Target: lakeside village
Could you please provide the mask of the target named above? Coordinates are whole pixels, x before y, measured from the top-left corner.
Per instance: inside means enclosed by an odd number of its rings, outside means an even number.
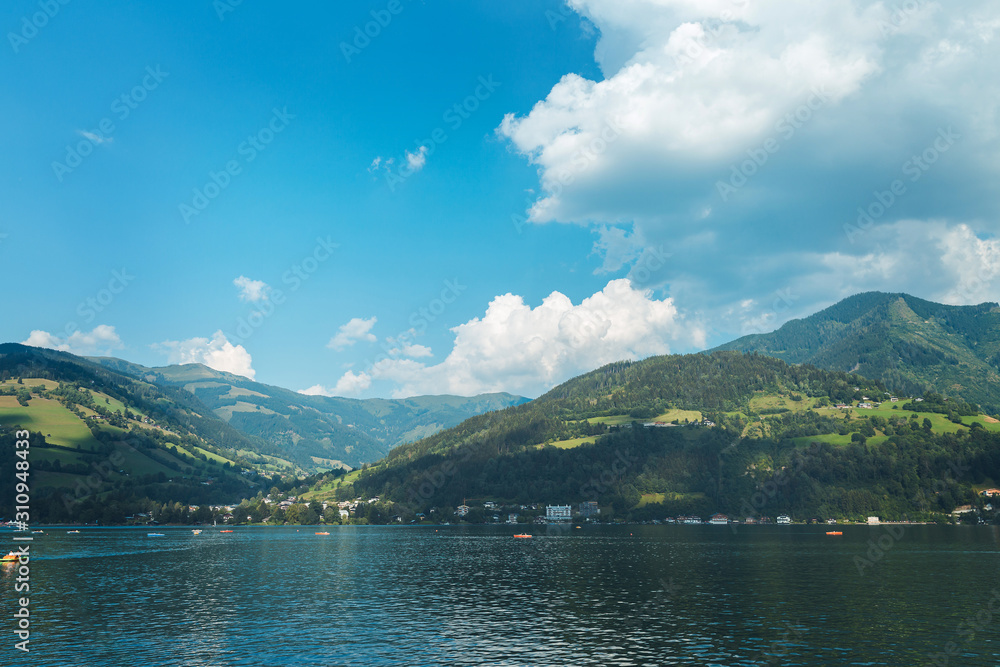
[[[637,522],[627,522],[622,519],[603,521],[597,501],[586,501],[576,505],[506,504],[489,501],[473,505],[463,503],[455,508],[431,508],[428,515],[419,511],[408,522],[400,515],[385,512],[398,507],[393,502],[385,503],[378,497],[337,502],[306,501],[286,494],[277,493],[237,505],[206,506],[167,504],[153,510],[126,517],[125,525],[141,526],[209,524],[278,526],[289,525],[448,525],[455,523],[498,525],[545,525],[573,523],[600,523],[650,525],[778,525],[805,524],[856,525],[914,524],[927,522],[883,521],[877,516],[868,516],[865,520],[794,518],[788,515],[732,517],[718,512],[707,518],[695,515],[670,517]],[[965,515],[975,511],[969,505],[955,508],[951,518],[954,523],[961,523]],[[1000,487],[980,491],[985,500],[1000,499]],[[985,509],[993,510],[992,503],[987,502]],[[0,526],[13,525],[1,521]]]

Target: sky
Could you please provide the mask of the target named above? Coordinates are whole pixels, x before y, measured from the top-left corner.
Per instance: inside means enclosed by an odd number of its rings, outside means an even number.
[[[0,132],[0,263],[4,268],[0,339],[91,355],[115,356],[150,366],[195,362],[306,393],[365,398],[505,391],[534,398],[561,382],[612,361],[703,350],[746,334],[766,332],[862,291],[905,292],[951,305],[997,301],[1000,290],[1000,113],[1000,7],[993,2],[721,0],[581,0],[302,2],[291,7],[246,0],[113,3],[10,0],[2,9]]]

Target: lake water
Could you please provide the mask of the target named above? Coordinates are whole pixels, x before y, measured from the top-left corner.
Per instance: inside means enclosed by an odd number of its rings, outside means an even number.
[[[992,527],[894,527],[844,526],[842,537],[826,536],[821,526],[683,526],[531,527],[532,539],[514,539],[515,527],[344,527],[324,528],[239,528],[227,535],[210,528],[196,537],[190,529],[160,528],[165,537],[147,537],[147,529],[85,527],[77,536],[55,528],[35,537],[31,567],[32,632],[29,657],[13,649],[14,571],[4,566],[0,665],[61,665],[559,665],[994,665],[1000,662],[1000,606],[992,590],[1000,590],[1000,529]],[[881,539],[883,554],[871,549]]]

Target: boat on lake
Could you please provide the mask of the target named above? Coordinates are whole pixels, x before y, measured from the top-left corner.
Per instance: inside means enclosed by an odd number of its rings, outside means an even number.
[[[192,532],[194,535],[198,535],[201,534],[202,530],[198,529],[193,529]]]
[[[330,535],[330,533],[328,532],[317,532],[314,534],[319,535]]]
[[[842,531],[828,531],[827,530],[826,535],[831,535],[836,536],[843,535]]]
[[[16,561],[19,555],[12,551],[9,552],[9,553],[1,557],[0,558],[0,562],[5,563],[12,563]]]
[[[147,533],[147,534],[148,537],[152,537],[165,536],[165,534],[161,533]]]
[[[67,531],[67,534],[78,534],[81,532],[78,530],[70,530],[72,531]]]
[[[516,534],[512,537],[517,538],[531,538],[534,537],[530,534]]]
[[[220,533],[233,533],[234,531],[230,529],[228,530],[221,530]]]

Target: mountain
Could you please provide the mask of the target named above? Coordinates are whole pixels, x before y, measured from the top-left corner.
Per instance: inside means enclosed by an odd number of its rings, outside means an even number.
[[[121,522],[124,516],[152,503],[223,504],[267,488],[270,480],[257,472],[290,468],[291,464],[281,459],[279,449],[263,440],[244,434],[217,418],[197,397],[179,388],[151,384],[67,353],[15,344],[1,344],[0,349],[0,450],[5,458],[4,470],[12,469],[16,454],[15,429],[30,432],[28,453],[24,454],[33,521],[98,520]],[[0,515],[11,517],[14,474],[0,477]]]
[[[923,300],[910,295],[870,292],[853,296],[809,317],[790,321],[772,333],[748,335],[712,350],[754,351],[795,364],[807,363],[829,370],[846,371],[881,380],[894,392],[917,395],[930,390],[980,405],[986,412],[1000,414],[1000,308],[996,302],[972,306],[949,306]]]
[[[455,425],[474,415],[526,402],[527,398],[504,393],[486,394],[469,398],[456,396],[423,396],[404,399],[355,399],[305,395],[285,389],[252,381],[244,377],[212,369],[200,364],[191,364],[152,368],[113,358],[91,358],[93,362],[157,386],[183,389],[194,395],[218,417],[241,432],[268,442],[305,470],[311,471],[345,465],[355,467],[378,460],[395,446],[423,438]]]
[[[983,505],[977,490],[1000,479],[1000,423],[968,405],[928,393],[921,400],[891,401],[881,382],[850,373],[825,371],[810,365],[796,365],[755,353],[717,352],[709,354],[675,355],[610,364],[562,384],[531,403],[477,416],[425,440],[395,448],[382,462],[335,480],[312,480],[306,498],[324,500],[378,497],[383,505],[359,509],[370,517],[433,515],[454,519],[453,508],[463,502],[475,507],[489,501],[518,510],[523,504],[597,502],[604,518],[648,519],[687,513],[726,512],[748,516],[790,513],[799,518],[940,517],[960,504]]]

